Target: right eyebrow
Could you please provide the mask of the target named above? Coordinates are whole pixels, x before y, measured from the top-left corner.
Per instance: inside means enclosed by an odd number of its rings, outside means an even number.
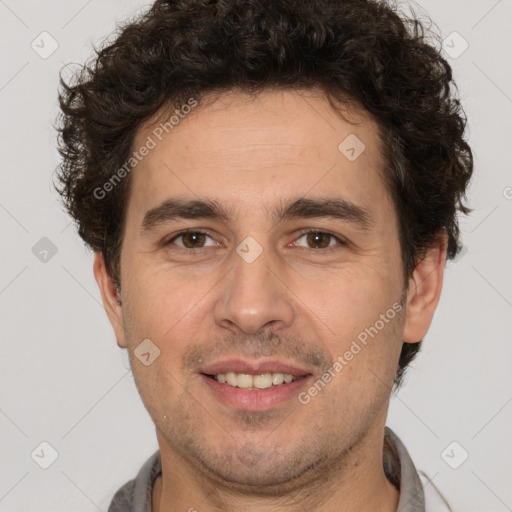
[[[232,212],[228,211],[216,202],[208,200],[194,200],[168,199],[159,205],[147,211],[142,222],[141,229],[142,234],[151,231],[160,225],[180,218],[187,219],[211,219],[228,222],[232,215]]]

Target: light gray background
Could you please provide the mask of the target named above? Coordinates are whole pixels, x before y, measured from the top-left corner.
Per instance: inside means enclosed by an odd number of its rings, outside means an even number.
[[[125,353],[117,347],[92,274],[92,254],[87,252],[66,215],[61,210],[49,181],[58,162],[52,123],[57,113],[56,96],[59,69],[67,62],[82,62],[90,55],[91,45],[109,35],[117,22],[135,14],[149,4],[139,0],[78,0],[58,1],[0,0],[2,63],[0,77],[1,169],[0,208],[3,262],[0,268],[1,347],[0,364],[0,512],[67,512],[106,511],[115,489],[137,473],[141,464],[157,447],[153,425],[138,396]],[[463,240],[468,252],[454,264],[448,264],[441,301],[421,354],[411,368],[404,388],[392,401],[388,424],[401,436],[416,463],[446,495],[456,512],[504,512],[512,509],[512,371],[512,241],[510,223],[512,216],[512,70],[510,65],[512,0],[430,0],[421,2],[446,37],[456,30],[470,46],[459,58],[450,58],[470,122],[470,141],[475,151],[476,169],[468,200],[475,211],[462,222]],[[31,250],[45,236],[56,246],[58,252],[43,263]],[[52,42],[39,36],[45,30],[58,42],[58,49],[45,60],[30,47],[33,40],[46,52]],[[55,449],[59,458],[46,470],[38,465],[50,462],[51,450],[40,443],[45,441]],[[461,49],[461,39],[451,39],[452,53]],[[457,470],[450,467],[461,462],[466,450],[470,456]]]

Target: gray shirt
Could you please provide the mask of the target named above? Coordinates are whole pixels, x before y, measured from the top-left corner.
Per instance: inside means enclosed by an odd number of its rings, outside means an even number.
[[[405,447],[398,437],[390,428],[386,426],[384,439],[383,462],[384,470],[387,477],[400,491],[400,497],[397,512],[440,512],[451,511],[444,499],[424,476],[420,477]],[[162,473],[160,452],[156,451],[143,465],[135,479],[128,482],[117,491],[109,507],[108,512],[151,512],[151,503],[153,486],[156,478]],[[428,497],[423,490],[428,488]]]

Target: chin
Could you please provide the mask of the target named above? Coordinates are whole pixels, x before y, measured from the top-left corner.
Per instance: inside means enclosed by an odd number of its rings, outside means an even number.
[[[215,472],[216,480],[221,481],[223,485],[242,493],[254,495],[269,496],[276,496],[290,491],[299,486],[298,480],[304,471],[296,468],[292,470],[288,467],[277,467],[269,468],[268,465],[264,468],[255,466],[251,469],[247,468],[234,470],[223,470]]]
[[[255,444],[245,444],[244,446],[227,450],[215,455],[202,453],[200,457],[200,463],[210,476],[220,484],[243,493],[265,496],[276,496],[290,491],[304,483],[303,480],[307,478],[308,471],[317,466],[320,461],[305,460],[301,455],[299,449],[285,453],[281,453],[270,448],[266,450]],[[313,455],[309,453],[309,459]]]

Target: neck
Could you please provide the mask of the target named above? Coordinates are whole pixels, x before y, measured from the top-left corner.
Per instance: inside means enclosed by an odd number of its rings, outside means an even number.
[[[156,482],[153,491],[152,512],[198,511],[203,512],[240,512],[285,512],[301,510],[312,512],[338,512],[342,511],[359,512],[370,510],[381,512],[396,512],[400,493],[387,479],[383,469],[382,458],[384,431],[383,425],[379,425],[378,430],[369,432],[340,458],[327,466],[320,463],[295,481],[275,488],[235,488],[227,482],[221,481],[213,475],[206,474],[176,452],[157,431],[162,461],[162,474]]]

